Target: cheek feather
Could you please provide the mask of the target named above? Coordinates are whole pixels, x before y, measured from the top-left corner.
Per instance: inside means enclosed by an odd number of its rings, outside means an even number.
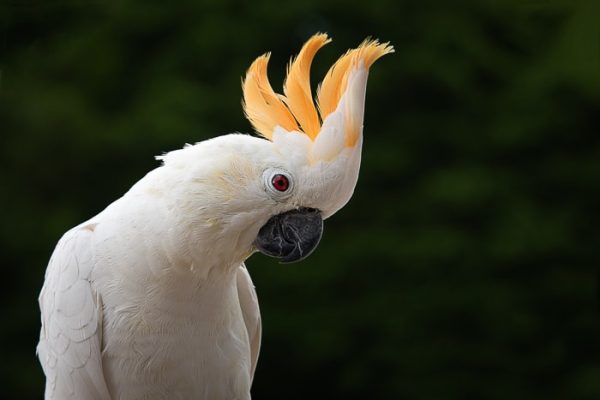
[[[261,173],[255,164],[250,160],[244,157],[231,155],[213,169],[210,174],[203,176],[202,179],[197,181],[201,185],[198,191],[201,196],[203,193],[210,194],[214,199],[214,201],[224,201],[228,202],[239,198],[244,197],[244,193],[248,192],[249,186],[257,183]]]

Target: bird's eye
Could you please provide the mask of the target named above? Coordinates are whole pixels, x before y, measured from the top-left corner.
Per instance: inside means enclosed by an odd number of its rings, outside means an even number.
[[[282,201],[286,199],[294,193],[294,176],[288,171],[282,168],[269,168],[263,172],[264,186],[267,192],[275,201]]]
[[[289,189],[289,180],[285,175],[281,174],[275,174],[271,179],[271,184],[277,191],[284,192]]]

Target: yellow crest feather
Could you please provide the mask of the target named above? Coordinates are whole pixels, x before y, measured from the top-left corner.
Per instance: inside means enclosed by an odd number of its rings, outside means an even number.
[[[314,141],[321,128],[321,122],[331,113],[335,111],[346,88],[350,72],[361,63],[368,70],[375,61],[384,55],[395,52],[390,44],[367,39],[356,48],[348,51],[334,63],[317,89],[318,112],[313,101],[310,83],[310,66],[317,51],[323,46],[331,41],[326,34],[319,33],[311,37],[304,45],[298,55],[288,65],[284,88],[285,97],[274,92],[267,77],[267,66],[270,54],[268,53],[257,58],[250,67],[243,82],[243,104],[244,112],[256,131],[267,139],[271,139],[274,128],[279,126],[288,131],[302,131]],[[354,145],[359,132],[348,132],[347,146]]]
[[[296,58],[291,61],[287,70],[287,74],[284,85],[285,102],[303,130],[310,138],[314,140],[318,134],[321,126],[318,113],[313,101],[310,83],[310,69],[312,61],[317,51],[323,46],[331,41],[326,34],[316,34],[309,39],[304,45]]]
[[[348,76],[353,66],[362,60],[367,70],[379,58],[394,51],[393,47],[387,43],[380,44],[377,40],[371,40],[367,39],[360,44],[358,48],[347,51],[328,71],[323,81],[319,86],[317,90],[317,101],[322,119],[324,119],[337,108],[338,103],[346,88]]]
[[[246,76],[242,83],[244,96],[243,103],[243,108],[246,115],[256,130],[266,138],[271,139],[273,130],[276,126],[280,126],[288,131],[299,130],[297,125],[293,116],[272,88],[269,82],[267,74],[267,66],[270,56],[269,52],[257,58],[252,64],[248,70]]]

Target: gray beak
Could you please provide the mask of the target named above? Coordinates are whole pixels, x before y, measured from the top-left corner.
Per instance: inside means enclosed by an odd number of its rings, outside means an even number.
[[[257,237],[255,241],[255,246],[259,251],[268,256],[280,258],[282,263],[289,263],[299,261],[309,256],[314,250],[318,244],[321,238],[323,230],[323,221],[320,211],[312,208],[299,208],[271,217],[264,226],[260,229]]]

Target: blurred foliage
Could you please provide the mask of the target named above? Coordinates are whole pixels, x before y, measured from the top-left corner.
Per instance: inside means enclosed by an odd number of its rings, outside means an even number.
[[[259,255],[248,261],[260,297],[264,328],[263,347],[253,389],[255,399],[351,398],[355,399],[600,399],[600,327],[598,310],[600,135],[600,1],[515,1],[373,0],[362,2],[308,0],[277,4],[267,1],[148,1],[4,0],[0,6],[0,184],[3,189],[0,246],[4,287],[0,294],[2,352],[0,398],[40,399],[44,377],[34,355],[40,319],[36,301],[51,249],[63,232],[100,211],[158,163],[151,156],[223,133],[251,130],[240,108],[240,78],[256,55],[273,50],[270,75],[278,88],[288,59],[313,32],[326,31],[335,39],[315,60],[315,82],[339,54],[370,35],[394,43],[397,53],[375,64],[369,82],[362,172],[353,201],[327,222],[325,235],[317,252],[304,263],[282,266]]]

